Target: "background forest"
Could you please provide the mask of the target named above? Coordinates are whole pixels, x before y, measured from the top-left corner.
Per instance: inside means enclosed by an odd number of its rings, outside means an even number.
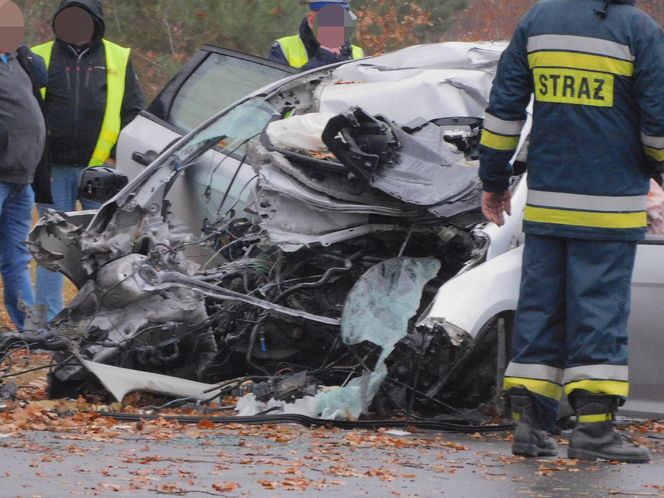
[[[273,40],[279,37],[295,33],[308,7],[300,0],[104,0],[108,40],[134,48],[134,61],[147,98],[151,98],[177,70],[201,45],[208,43],[265,56]],[[353,0],[353,9],[360,18],[356,37],[369,55],[421,42],[437,41],[450,26],[452,15],[467,6],[468,0],[422,0],[415,2],[404,0]],[[22,7],[26,20],[28,45],[51,38],[51,18],[60,0],[14,0]]]
[[[186,60],[203,44],[208,43],[265,56],[273,39],[295,33],[307,8],[303,0],[103,0],[106,16],[107,36],[110,40],[134,48],[134,61],[144,90],[149,101]],[[509,39],[518,19],[534,4],[535,0],[386,0],[353,0],[352,5],[359,18],[356,38],[370,56],[418,43],[446,40],[478,40]],[[28,30],[26,43],[32,44],[52,38],[50,22],[60,0],[15,0],[23,9]],[[664,23],[664,0],[640,0],[638,5],[655,17],[658,22]]]

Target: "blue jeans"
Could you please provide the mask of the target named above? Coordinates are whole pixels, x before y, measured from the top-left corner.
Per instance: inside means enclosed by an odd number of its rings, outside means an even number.
[[[21,303],[29,307],[33,305],[33,295],[29,269],[28,265],[31,259],[31,255],[24,242],[26,240],[32,224],[32,211],[34,203],[34,194],[30,185],[13,184],[0,182],[0,271],[3,281],[5,306],[11,319],[19,330],[23,329],[25,314],[18,308]]]
[[[64,212],[70,212],[75,210],[78,197],[78,190],[81,173],[87,168],[78,166],[54,165],[52,167],[52,192],[54,204],[39,204],[39,215],[43,215],[46,209],[53,209]],[[36,273],[36,287],[35,305],[46,305],[48,309],[48,321],[52,320],[63,308],[64,275],[49,271],[39,266]],[[101,204],[94,202],[81,200],[82,209],[98,209]]]

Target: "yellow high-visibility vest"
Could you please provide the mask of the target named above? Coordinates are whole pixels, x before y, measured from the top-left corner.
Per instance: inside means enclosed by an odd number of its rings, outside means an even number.
[[[302,40],[299,35],[294,35],[281,38],[277,40],[290,66],[298,69],[304,66],[309,60],[309,56]],[[362,48],[352,45],[352,59],[360,59],[364,57],[364,52]]]
[[[88,166],[100,166],[106,162],[117,142],[121,128],[121,113],[125,90],[126,73],[130,55],[130,49],[122,47],[106,40],[102,39],[105,51],[107,74],[107,92],[106,107],[99,138]],[[54,42],[52,41],[31,48],[33,52],[43,58],[47,69],[49,68]],[[42,96],[46,100],[46,88],[42,88]]]

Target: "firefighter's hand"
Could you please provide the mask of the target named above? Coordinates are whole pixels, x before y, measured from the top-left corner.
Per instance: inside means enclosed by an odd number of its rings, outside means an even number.
[[[488,220],[499,226],[503,226],[505,222],[504,213],[511,215],[511,191],[507,191],[503,193],[499,193],[483,192],[482,197],[482,213]]]

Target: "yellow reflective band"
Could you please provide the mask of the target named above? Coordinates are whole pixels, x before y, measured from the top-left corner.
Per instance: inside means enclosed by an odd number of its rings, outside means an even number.
[[[631,77],[634,73],[634,64],[629,61],[619,60],[608,57],[596,55],[570,52],[556,51],[545,51],[529,54],[528,59],[531,68],[551,67],[576,69],[590,71],[597,71],[622,76]]]
[[[580,415],[577,419],[579,423],[596,423],[612,421],[613,417],[611,413],[606,413],[602,414]]]
[[[281,48],[290,66],[299,69],[307,63],[309,58],[305,46],[298,34],[292,36],[284,37],[278,40]]]
[[[119,133],[109,130],[102,130],[99,137],[100,139],[101,140],[114,144],[116,143],[119,136]]]
[[[664,161],[664,149],[656,149],[651,147],[645,146],[644,147],[645,153],[650,157],[657,161]]]
[[[355,59],[359,59],[364,58],[365,54],[364,55],[364,50],[360,47],[353,45],[352,46],[352,58]]]
[[[521,417],[519,413],[517,412],[512,412],[512,419],[515,421],[520,421]]]
[[[92,157],[89,164],[92,165],[99,166],[104,164],[107,160],[109,156],[102,150],[95,150],[93,153]]]
[[[531,222],[594,228],[625,229],[635,229],[647,227],[647,215],[646,211],[630,213],[619,213],[597,212],[552,209],[540,207],[527,206],[525,210],[524,220]]]
[[[562,387],[559,385],[548,381],[515,377],[505,377],[503,385],[503,389],[506,390],[517,387],[523,387],[534,393],[557,400],[559,400],[562,394]]]
[[[105,49],[107,73],[107,100],[105,112],[98,141],[88,166],[98,166],[104,164],[110,156],[111,152],[117,141],[121,128],[121,122],[122,104],[124,99],[126,72],[129,60],[130,50],[105,40],[101,40]]]
[[[492,149],[503,151],[513,151],[517,149],[520,138],[519,136],[508,136],[496,134],[486,129],[484,129],[482,133],[481,144],[482,145]]]
[[[575,390],[583,390],[591,392],[591,393],[627,397],[629,392],[629,384],[627,381],[605,380],[581,380],[569,383],[565,385],[565,393],[568,395]]]
[[[544,102],[605,107],[614,107],[614,97],[615,77],[612,75],[572,69],[552,68],[535,68],[533,72],[535,88],[535,99],[540,102]]]
[[[298,69],[306,65],[309,60],[309,55],[303,42],[299,35],[293,35],[278,39],[277,41],[290,66]],[[352,59],[362,59],[365,55],[363,49],[360,47],[352,45]]]

